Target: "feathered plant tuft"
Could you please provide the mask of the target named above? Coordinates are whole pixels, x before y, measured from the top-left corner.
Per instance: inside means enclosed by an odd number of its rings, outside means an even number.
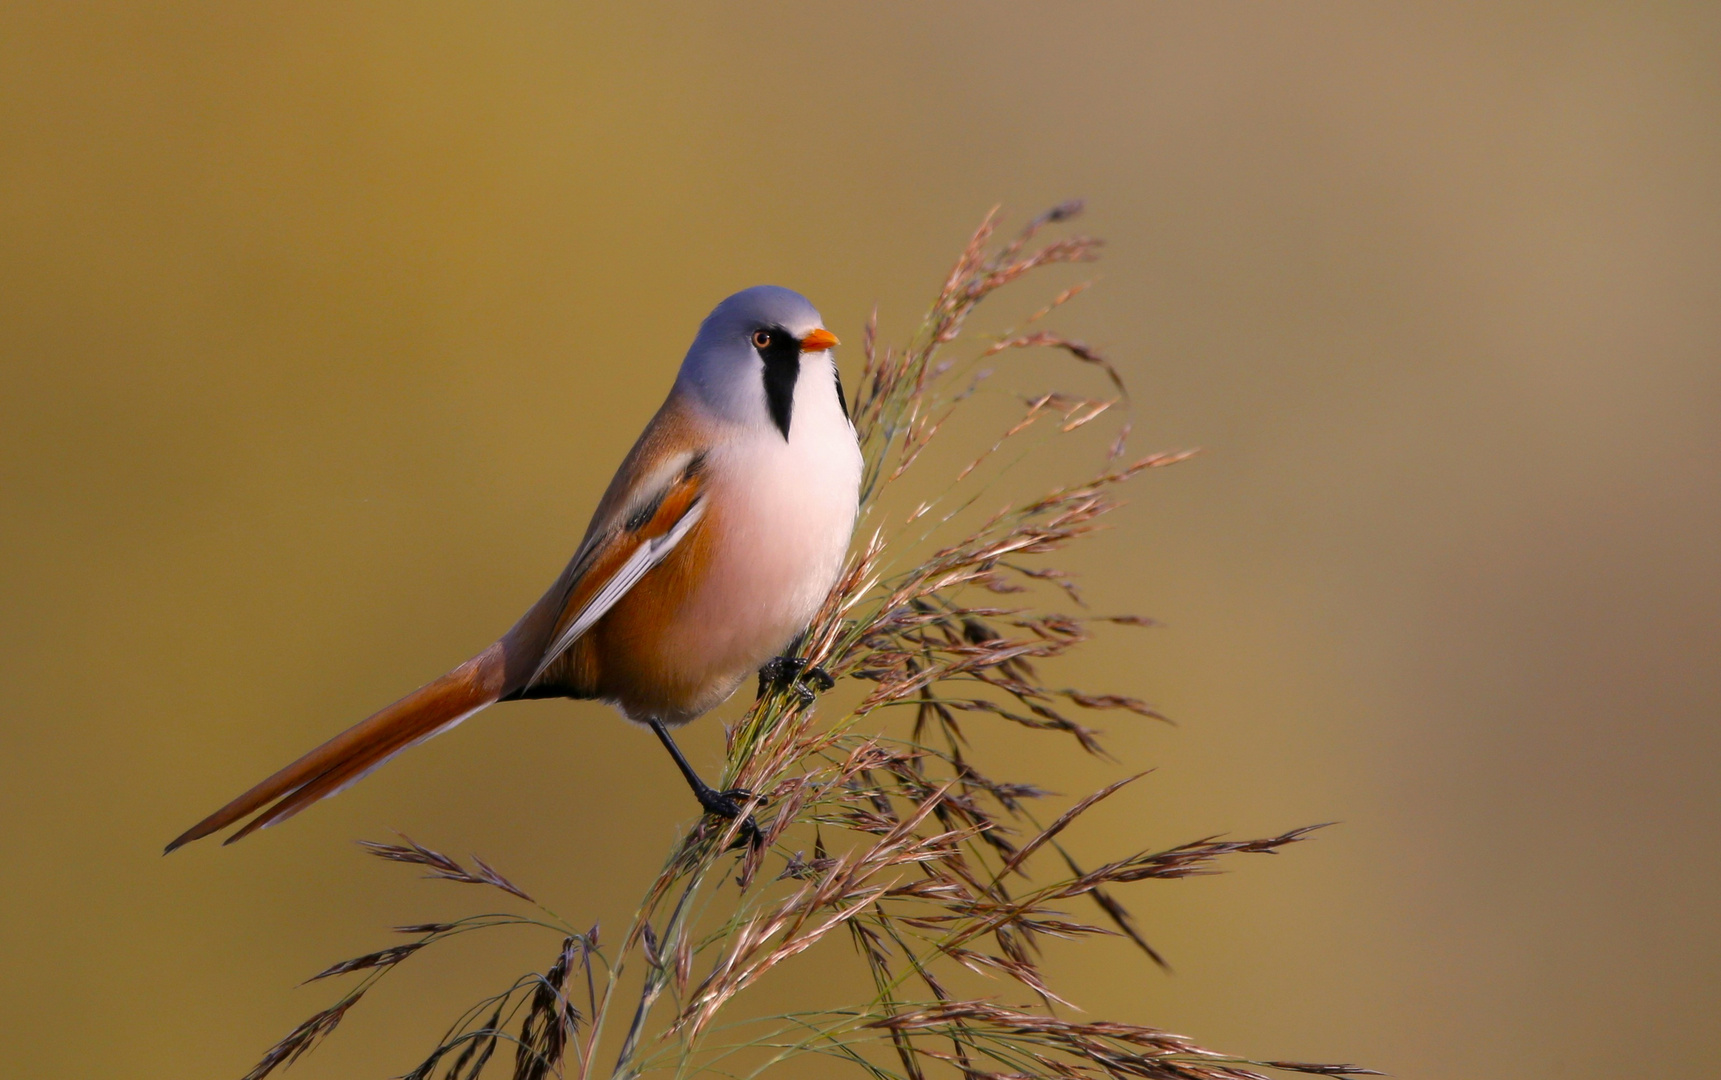
[[[849,707],[822,716],[811,675],[786,686],[770,681],[728,736],[723,786],[756,792],[746,810],[762,815],[758,842],[735,848],[740,822],[701,821],[675,847],[618,944],[601,949],[597,928],[577,930],[475,856],[470,867],[410,840],[362,845],[380,859],[426,867],[427,876],[497,889],[533,910],[396,928],[414,940],[330,966],[312,979],[359,975],[349,992],[275,1045],[245,1079],[259,1080],[311,1050],[381,977],[445,938],[506,926],[540,927],[559,942],[550,965],[470,1007],[408,1078],[474,1080],[511,1058],[514,1079],[704,1073],[751,1077],[809,1053],[843,1060],[876,1080],[1100,1080],[1258,1080],[1266,1069],[1331,1077],[1368,1073],[1357,1066],[1239,1059],[1150,1026],[1064,1018],[1072,1008],[1040,964],[1047,941],[1121,934],[1155,964],[1166,965],[1117,896],[1121,884],[1210,873],[1229,855],[1278,852],[1319,826],[1243,842],[1209,837],[1161,850],[1127,851],[1091,869],[1081,866],[1060,841],[1088,810],[1142,775],[1120,778],[1043,822],[1033,806],[1049,794],[1034,783],[995,781],[977,766],[965,727],[982,717],[1068,737],[1081,752],[1102,754],[1099,734],[1077,715],[1109,709],[1164,720],[1140,699],[1057,686],[1041,670],[1088,640],[1094,624],[1153,625],[1138,615],[1089,613],[1073,576],[1038,561],[1094,533],[1127,481],[1190,456],[1186,451],[1127,457],[1128,420],[1119,420],[1094,474],[980,514],[976,503],[1004,487],[1031,428],[1056,442],[1124,409],[1128,399],[1119,373],[1097,349],[1041,325],[1087,286],[1079,282],[964,357],[954,355],[968,318],[991,295],[1042,268],[1093,261],[1100,241],[1079,235],[1041,241],[1043,230],[1080,214],[1076,202],[1055,207],[1000,244],[996,211],[985,219],[954,265],[917,334],[903,347],[879,349],[875,313],[863,333],[865,364],[851,412],[865,457],[859,549],[796,650],[802,669],[866,685]],[[905,481],[990,373],[981,364],[1023,349],[1061,353],[1102,373],[1110,395],[1031,394],[1003,433],[956,462],[930,499],[904,502]],[[803,961],[812,949],[831,957],[846,938],[870,993],[858,1000],[765,1017],[746,1013],[747,991],[775,970],[828,987]],[[1085,612],[1071,616],[1034,606],[1035,596],[1054,595]],[[1081,921],[1070,904],[1091,904],[1100,924]]]

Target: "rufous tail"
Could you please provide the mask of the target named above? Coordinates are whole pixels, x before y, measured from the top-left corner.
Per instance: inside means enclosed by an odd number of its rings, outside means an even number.
[[[228,803],[169,843],[164,853],[220,830],[261,809],[259,813],[224,842],[230,844],[256,830],[287,819],[313,803],[341,791],[405,749],[452,728],[466,718],[498,700],[504,692],[504,663],[501,645],[495,646],[322,744]]]

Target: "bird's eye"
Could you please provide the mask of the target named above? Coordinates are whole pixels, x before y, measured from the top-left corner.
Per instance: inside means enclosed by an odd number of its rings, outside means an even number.
[[[770,346],[772,340],[772,336],[768,331],[762,330],[758,330],[753,333],[751,340],[753,345],[759,349],[764,349]]]

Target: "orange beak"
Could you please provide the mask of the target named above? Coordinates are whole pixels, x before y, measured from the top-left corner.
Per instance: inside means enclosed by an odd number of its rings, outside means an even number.
[[[817,352],[827,350],[840,343],[834,334],[823,328],[816,328],[807,334],[800,342],[801,352]]]

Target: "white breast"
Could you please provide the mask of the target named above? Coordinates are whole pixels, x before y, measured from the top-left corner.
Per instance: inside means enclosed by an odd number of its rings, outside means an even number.
[[[713,523],[711,561],[695,594],[689,597],[677,643],[686,661],[697,659],[723,687],[722,696],[781,650],[808,624],[839,575],[855,522],[862,462],[853,430],[838,404],[830,362],[805,362],[797,384],[788,440],[771,425],[743,428],[713,447],[707,466]]]

